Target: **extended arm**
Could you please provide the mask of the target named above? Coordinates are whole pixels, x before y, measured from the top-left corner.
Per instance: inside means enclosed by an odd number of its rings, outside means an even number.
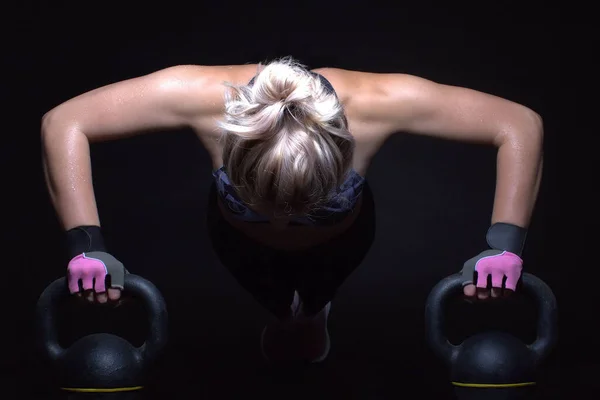
[[[521,254],[541,180],[543,156],[543,124],[540,116],[529,108],[495,96],[469,89],[439,84],[413,76],[397,74],[371,74],[355,80],[363,87],[356,99],[356,108],[363,110],[363,120],[369,122],[382,137],[397,132],[403,132],[440,137],[445,139],[494,145],[498,148],[496,186],[491,225],[486,236],[489,249],[470,259],[463,265],[464,295],[485,298],[491,293],[492,297],[515,290],[522,271]],[[491,291],[488,286],[488,279],[491,279]]]
[[[461,141],[487,143],[498,147],[496,190],[491,223],[501,222],[513,224],[524,228],[528,227],[538,192],[542,171],[543,126],[541,117],[529,108],[498,97],[473,90],[440,84],[424,79],[404,74],[371,74],[364,77],[363,86],[370,88],[359,102],[365,102],[365,118],[371,119],[381,132],[388,134],[399,131]]]
[[[82,94],[54,108],[43,117],[41,131],[43,162],[48,190],[59,219],[65,230],[87,225],[100,226],[93,188],[89,146],[89,142],[112,140],[156,129],[166,129],[194,125],[197,120],[214,112],[214,99],[197,95],[208,85],[210,73],[203,73],[202,67],[178,66],[159,71],[152,74],[116,83]]]

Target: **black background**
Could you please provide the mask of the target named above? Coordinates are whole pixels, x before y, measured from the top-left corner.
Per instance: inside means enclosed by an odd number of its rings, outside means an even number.
[[[69,98],[93,88],[178,64],[235,64],[257,62],[291,54],[312,68],[326,66],[377,72],[404,72],[455,85],[465,86],[520,102],[541,114],[545,122],[545,174],[524,257],[526,269],[544,279],[554,290],[560,305],[561,341],[541,374],[542,398],[573,398],[580,389],[597,384],[598,348],[593,321],[599,302],[589,273],[596,265],[586,261],[594,250],[591,239],[595,181],[594,115],[592,61],[596,30],[583,9],[503,3],[468,7],[449,2],[439,6],[425,3],[378,6],[374,3],[350,2],[269,8],[258,4],[226,5],[160,3],[135,5],[81,4],[24,5],[5,14],[2,91],[5,127],[2,143],[5,277],[3,333],[6,343],[0,365],[7,398],[45,398],[52,383],[32,353],[32,315],[38,295],[49,282],[64,273],[66,263],[61,233],[44,188],[40,159],[39,126],[42,114]],[[374,161],[368,175],[377,205],[377,237],[366,260],[339,291],[330,319],[333,348],[326,364],[293,374],[267,369],[259,356],[258,337],[268,316],[220,266],[207,237],[204,212],[211,178],[209,157],[190,132],[174,132],[94,145],[92,151],[96,193],[107,241],[112,253],[132,271],[152,280],[163,292],[170,310],[171,340],[168,353],[160,367],[163,374],[151,385],[159,397],[236,398],[246,394],[265,397],[381,399],[431,395],[451,399],[451,392],[444,369],[428,350],[423,339],[423,308],[428,291],[440,279],[459,270],[463,262],[483,249],[491,211],[495,178],[495,148],[398,135],[388,142]],[[449,335],[456,340],[489,326],[498,326],[528,340],[533,340],[535,311],[527,304],[460,306],[450,317]],[[100,325],[138,343],[143,337],[143,318],[125,306]],[[64,330],[65,341],[96,328],[77,321],[89,321],[90,309],[72,309]]]

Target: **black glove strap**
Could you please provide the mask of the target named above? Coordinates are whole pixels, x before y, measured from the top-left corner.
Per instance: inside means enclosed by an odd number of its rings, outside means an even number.
[[[82,253],[95,251],[106,252],[103,236],[102,236],[100,227],[96,226],[78,226],[78,227],[71,229],[66,232],[66,236],[67,248],[69,260]]]
[[[527,229],[512,224],[504,223],[494,223],[489,229],[486,236],[487,244],[493,249],[511,252],[519,256],[521,256],[524,246],[527,234]]]

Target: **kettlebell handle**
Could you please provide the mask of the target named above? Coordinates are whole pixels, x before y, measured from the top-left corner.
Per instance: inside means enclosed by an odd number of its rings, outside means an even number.
[[[458,354],[460,347],[449,342],[445,336],[444,332],[445,314],[445,306],[451,298],[455,297],[462,290],[464,279],[461,274],[455,274],[447,277],[438,282],[432,289],[429,294],[426,302],[425,313],[425,333],[426,339],[434,354],[449,366],[451,366]]]
[[[146,340],[139,349],[142,359],[150,361],[158,356],[167,343],[168,323],[168,317],[165,300],[156,286],[149,281],[139,276],[132,274],[126,274],[124,282],[124,292],[129,293],[142,301],[147,313],[149,325],[149,333]],[[57,321],[58,307],[60,301],[71,296],[68,289],[66,277],[60,277],[47,286],[38,299],[35,315],[36,327],[36,346],[39,353],[44,356],[48,361],[55,362],[60,359],[65,350],[59,345]]]
[[[537,327],[537,337],[535,341],[527,346],[535,356],[536,365],[540,363],[554,348],[558,341],[558,309],[556,297],[550,287],[542,280],[534,275],[525,272],[522,276],[523,289],[532,296],[536,302],[538,312]]]
[[[61,357],[64,351],[58,342],[57,315],[57,306],[60,301],[70,296],[66,278],[62,277],[54,281],[44,289],[39,298],[36,306],[35,315],[35,337],[36,349],[39,354],[45,356],[46,361],[57,362]]]
[[[455,274],[442,279],[431,291],[427,299],[425,311],[426,340],[436,355],[448,364],[452,365],[460,349],[460,345],[453,345],[446,338],[444,332],[444,319],[445,306],[451,298],[455,297],[462,293],[464,278],[461,274]],[[522,290],[533,297],[536,302],[538,312],[537,327],[537,339],[528,347],[534,356],[536,364],[542,361],[556,345],[558,335],[557,312],[557,304],[556,299],[550,287],[539,278],[529,273],[522,273]]]
[[[168,340],[168,315],[166,307],[166,303],[161,293],[153,283],[139,276],[131,274],[125,274],[124,290],[142,301],[146,309],[148,320],[148,326],[149,332],[147,338],[139,349],[144,360],[148,362],[155,360],[162,351],[166,345]]]

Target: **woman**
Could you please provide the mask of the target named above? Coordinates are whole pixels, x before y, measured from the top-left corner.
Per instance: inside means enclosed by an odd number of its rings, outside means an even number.
[[[286,291],[277,291],[278,283],[257,284],[247,277],[269,271],[294,271],[304,267],[285,263],[299,254],[310,254],[305,260],[315,260],[314,249],[323,249],[353,230],[361,231],[369,218],[361,217],[367,198],[366,174],[372,158],[391,135],[397,132],[428,135],[454,140],[488,143],[498,148],[496,191],[491,224],[486,237],[490,248],[464,263],[465,296],[496,297],[515,290],[522,268],[521,253],[541,178],[543,126],[540,116],[522,105],[473,90],[440,84],[406,74],[378,74],[326,68],[309,71],[289,57],[263,65],[209,66],[175,66],[148,75],[108,85],[73,98],[49,111],[42,120],[44,163],[50,195],[67,237],[71,259],[67,270],[70,292],[99,303],[118,300],[126,271],[121,263],[108,253],[103,244],[91,177],[89,145],[92,141],[113,140],[149,131],[185,127],[192,128],[211,156],[216,204],[219,219],[212,226],[228,226],[226,233],[213,228],[212,239],[217,249],[234,234],[278,255],[275,261],[253,259],[251,268],[235,267],[237,279],[278,319],[263,332],[263,351],[268,358],[277,359],[285,347],[288,357],[319,361],[326,357],[329,347],[326,325],[330,304],[336,289],[350,271],[341,272],[324,291],[308,281],[322,280],[321,263],[294,281],[284,277]],[[311,340],[290,339],[289,331],[300,331]],[[218,252],[226,262],[231,248]],[[355,259],[357,264],[368,249],[367,244]],[[216,214],[209,211],[209,225]],[[268,273],[257,281],[272,279]],[[333,276],[341,265],[333,266]]]

